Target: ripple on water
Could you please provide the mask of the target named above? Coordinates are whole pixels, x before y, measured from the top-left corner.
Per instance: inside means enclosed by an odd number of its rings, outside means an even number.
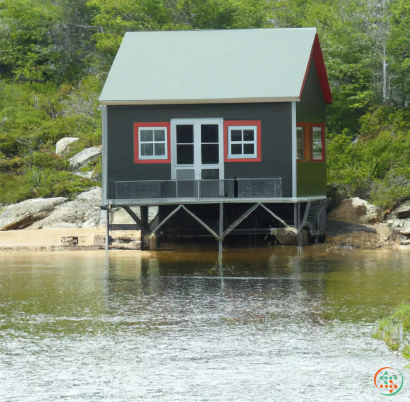
[[[347,253],[329,252],[322,248],[310,248],[301,255],[289,249],[255,250],[253,259],[246,252],[225,253],[221,277],[215,253],[151,254],[151,258],[129,253],[113,253],[107,267],[102,253],[66,254],[63,267],[57,254],[44,254],[7,256],[7,266],[0,263],[0,400],[40,402],[61,400],[78,401],[225,401],[370,401],[383,400],[372,383],[374,372],[386,365],[402,370],[406,362],[380,342],[371,338],[374,321],[387,314],[406,297],[410,283],[410,272],[405,258],[393,253],[372,254],[354,250]],[[394,400],[408,400],[410,394],[404,387]],[[393,293],[386,284],[386,278],[398,284]]]

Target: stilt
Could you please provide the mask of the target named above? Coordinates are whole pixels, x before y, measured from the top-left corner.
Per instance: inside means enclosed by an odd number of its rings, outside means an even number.
[[[222,245],[223,239],[223,203],[220,203],[219,206],[219,234],[218,249],[220,254],[219,258],[222,259],[222,255],[221,255],[223,248],[223,243]]]
[[[297,224],[296,229],[299,231],[301,229],[300,224],[301,224],[300,219],[301,214],[300,209],[300,204],[298,201],[297,206]]]
[[[141,218],[140,219],[142,227],[148,228],[148,223],[149,207],[147,206],[140,206],[140,214]],[[149,235],[142,232],[141,233],[141,249],[150,249],[150,245],[151,243],[150,239],[154,236],[154,232]]]
[[[140,206],[140,210],[141,220],[144,226],[148,227],[149,215],[149,207],[147,206]]]
[[[109,243],[109,233],[110,215],[109,217],[110,211],[110,207],[108,204],[106,207],[106,216],[107,220],[106,227],[106,238],[105,245],[106,253],[108,253]]]

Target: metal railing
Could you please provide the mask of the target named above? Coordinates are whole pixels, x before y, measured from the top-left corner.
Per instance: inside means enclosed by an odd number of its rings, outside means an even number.
[[[279,177],[271,178],[245,178],[218,180],[175,180],[121,181],[115,182],[116,195],[116,199],[128,200],[159,199],[194,199],[225,198],[282,198],[282,179]]]

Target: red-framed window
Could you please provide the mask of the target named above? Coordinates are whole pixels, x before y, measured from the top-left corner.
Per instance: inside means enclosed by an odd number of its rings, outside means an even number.
[[[324,123],[310,123],[311,153],[311,162],[321,162],[325,161],[325,127]]]
[[[297,126],[296,130],[297,152],[297,162],[304,162],[306,159],[308,152],[308,150],[306,150],[307,141],[306,140],[308,129],[307,125],[303,123],[298,123]]]
[[[134,163],[171,163],[170,133],[170,122],[144,122],[142,123],[134,123]]]
[[[297,151],[297,162],[304,162],[308,161],[315,162],[325,162],[325,127],[324,123],[298,123],[296,131]]]
[[[225,150],[224,159],[225,162],[261,162],[261,120],[241,120],[239,121],[224,121],[224,146]]]

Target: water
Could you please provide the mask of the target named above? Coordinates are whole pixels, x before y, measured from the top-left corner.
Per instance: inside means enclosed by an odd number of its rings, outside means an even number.
[[[408,401],[410,396],[410,370],[403,367],[410,362],[389,350],[383,342],[371,338],[375,321],[391,313],[399,303],[410,300],[410,254],[405,252],[330,249],[320,245],[301,249],[290,247],[225,251],[221,267],[216,252],[170,252],[152,253],[112,252],[107,263],[103,252],[0,254],[0,401],[208,401],[373,401],[384,400],[375,387],[372,379],[378,369],[389,366],[402,371],[405,383],[401,392],[394,397],[396,401]]]

